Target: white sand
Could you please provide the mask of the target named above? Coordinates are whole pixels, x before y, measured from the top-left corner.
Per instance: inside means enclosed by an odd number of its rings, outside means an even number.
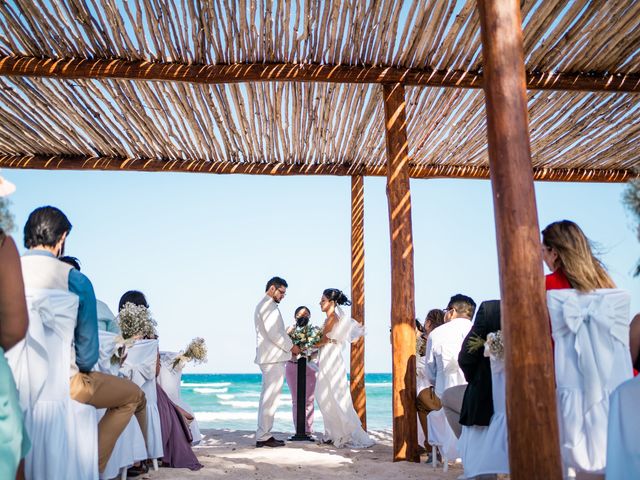
[[[461,465],[451,465],[448,473],[443,473],[441,465],[436,471],[424,463],[426,456],[421,457],[422,463],[400,462],[392,463],[391,432],[370,432],[377,442],[375,446],[368,449],[356,450],[344,448],[339,450],[332,446],[308,442],[287,442],[286,447],[274,448],[255,448],[254,431],[206,430],[203,445],[193,448],[204,468],[194,473],[186,469],[160,468],[159,472],[153,472],[136,478],[147,479],[210,479],[224,477],[230,480],[248,479],[309,480],[332,478],[339,476],[340,480],[387,479],[407,480],[414,479],[455,479],[463,473]],[[285,439],[288,434],[282,433],[274,433],[275,438]]]

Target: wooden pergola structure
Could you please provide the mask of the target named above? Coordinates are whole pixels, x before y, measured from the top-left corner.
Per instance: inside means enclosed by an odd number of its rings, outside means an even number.
[[[352,177],[352,292],[354,317],[364,321],[363,176],[386,176],[391,231],[394,460],[416,460],[414,294],[410,178],[490,178],[493,186],[500,270],[503,325],[506,340],[507,412],[528,412],[509,415],[510,464],[513,478],[542,479],[561,478],[551,352],[547,343],[533,346],[530,339],[549,335],[533,181],[623,182],[640,166],[637,147],[640,142],[640,2],[629,0],[610,2],[546,0],[335,0],[331,1],[181,0],[61,0],[12,0],[0,3],[0,168],[171,171],[276,175],[340,175]],[[352,396],[365,426],[364,347],[362,341],[352,347]]]

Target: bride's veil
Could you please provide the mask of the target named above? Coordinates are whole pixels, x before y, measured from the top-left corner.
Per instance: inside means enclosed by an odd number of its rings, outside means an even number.
[[[337,305],[335,312],[338,318],[338,321],[331,331],[327,333],[327,337],[339,343],[350,343],[357,339],[365,334],[364,326],[359,323],[348,315]]]

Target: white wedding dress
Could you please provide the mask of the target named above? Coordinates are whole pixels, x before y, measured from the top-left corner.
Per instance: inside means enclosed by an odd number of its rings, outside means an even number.
[[[315,397],[322,414],[325,429],[324,442],[332,441],[335,447],[366,448],[371,446],[375,443],[363,429],[359,418],[353,406],[348,383],[346,370],[342,354],[344,346],[363,334],[363,327],[343,313],[341,309],[337,308],[336,313],[338,320],[334,328],[325,335],[337,343],[328,343],[319,349],[318,364],[319,368],[315,391]]]

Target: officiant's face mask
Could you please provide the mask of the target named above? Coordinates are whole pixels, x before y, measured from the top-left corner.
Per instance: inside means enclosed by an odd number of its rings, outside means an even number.
[[[297,317],[296,318],[296,326],[299,327],[305,327],[309,322],[310,318],[310,314],[303,314]]]

